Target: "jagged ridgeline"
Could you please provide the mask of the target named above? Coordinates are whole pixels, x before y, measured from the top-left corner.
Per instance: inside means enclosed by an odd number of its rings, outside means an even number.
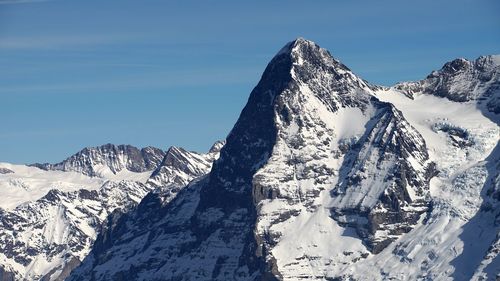
[[[151,147],[141,149],[128,145],[107,145],[86,148],[57,164],[11,165],[0,169],[4,176],[0,176],[0,186],[7,200],[0,201],[0,280],[64,280],[74,268],[78,266],[90,251],[98,233],[111,221],[134,208],[148,193],[153,192],[166,204],[182,188],[192,180],[209,172],[213,161],[217,158],[223,142],[217,142],[207,154],[203,154],[187,151],[179,147],[171,147],[166,151]]]
[[[462,67],[449,64],[423,81],[399,84],[391,88],[376,86],[365,81],[315,43],[300,38],[284,46],[268,65],[240,115],[210,173],[187,185],[166,205],[157,194],[149,195],[132,211],[114,221],[98,238],[90,254],[68,280],[367,280],[466,279],[493,278],[498,272],[496,250],[498,246],[497,199],[493,194],[498,194],[498,150],[493,150],[499,137],[498,118],[494,104],[498,97],[499,56],[483,57]],[[466,145],[457,145],[457,138],[467,138]],[[481,233],[471,231],[475,226],[485,230]],[[474,94],[463,94],[474,87]]]
[[[0,213],[5,231],[0,236],[9,254],[1,254],[0,280],[116,280],[493,280],[500,277],[500,149],[498,145],[500,112],[500,56],[483,56],[473,61],[457,58],[421,81],[400,83],[392,87],[377,86],[362,79],[328,52],[311,41],[300,38],[285,45],[270,61],[225,142],[216,143],[208,154],[197,154],[175,146],[167,150],[110,145],[86,149],[58,164],[37,164],[54,178],[75,173],[86,176],[79,181],[96,187],[85,190],[50,191],[45,197]],[[0,169],[0,179],[30,187],[15,176],[22,168],[4,164]],[[42,239],[55,221],[71,222],[69,236],[48,235],[52,240]],[[27,217],[42,217],[35,231]]]

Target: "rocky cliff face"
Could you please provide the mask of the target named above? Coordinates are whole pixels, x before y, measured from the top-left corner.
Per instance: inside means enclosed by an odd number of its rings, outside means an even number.
[[[460,58],[447,63],[439,71],[434,71],[423,80],[415,82],[403,83],[396,85],[396,88],[402,90],[411,96],[414,93],[422,93],[434,95],[447,98],[453,101],[460,102],[476,101],[479,106],[486,107],[488,111],[496,114],[500,114],[500,55],[491,55],[489,56],[482,56],[473,61]]]
[[[378,253],[402,234],[411,230],[421,217],[428,209],[430,200],[429,193],[429,180],[435,175],[434,164],[430,162],[425,141],[421,135],[406,121],[401,113],[391,105],[385,105],[377,115],[373,125],[349,153],[344,158],[344,163],[339,172],[345,178],[340,178],[336,188],[332,191],[335,198],[332,204],[334,217],[342,224],[355,227],[360,237],[365,238],[366,244],[373,253]]]
[[[332,233],[334,228],[352,227],[367,247],[351,253],[350,259],[363,258],[371,252],[377,253],[402,234],[410,231],[427,209],[430,174],[425,173],[430,169],[425,141],[419,134],[392,105],[378,101],[372,94],[380,88],[365,82],[336,60],[325,50],[311,42],[299,40],[286,47],[292,60],[290,70],[292,81],[289,88],[276,97],[275,115],[273,119],[278,130],[278,137],[271,156],[264,167],[257,172],[253,179],[258,220],[256,231],[258,247],[258,254],[262,254],[283,279],[312,278],[308,269],[313,262],[318,264],[314,271],[322,272],[333,263],[341,261],[332,259],[329,249],[319,250]],[[293,238],[292,230],[302,228],[305,221],[317,221],[320,229],[316,229],[319,236]]]
[[[115,174],[123,170],[139,173],[154,170],[166,153],[160,149],[152,147],[148,147],[140,149],[130,145],[119,145],[108,144],[98,147],[89,147],[85,148],[79,152],[65,160],[56,164],[32,164],[42,169],[49,170],[72,171],[79,172],[92,177],[101,176],[103,172],[109,171]]]
[[[276,135],[276,130],[273,124],[273,97],[286,87],[290,78],[289,70],[290,59],[284,56],[280,62],[269,66],[263,76],[262,80],[254,90],[237,123],[227,138],[219,159],[215,162],[210,175],[186,187],[168,204],[163,206],[158,198],[148,196],[138,207],[136,211],[123,217],[97,240],[99,246],[71,278],[78,280],[90,279],[95,280],[135,278],[152,279],[156,278],[168,280],[177,278],[226,280],[231,279],[247,279],[262,275],[261,266],[265,263],[254,255],[255,245],[253,233],[256,217],[252,196],[252,176],[263,165],[270,154]],[[111,269],[104,254],[110,249],[117,250],[121,253],[114,256],[120,266]],[[129,243],[121,233],[129,233],[136,243]],[[129,259],[131,254],[139,251],[145,253]]]
[[[50,270],[47,277],[57,277],[66,267],[76,267],[89,251],[100,225],[112,211],[126,210],[141,200],[149,190],[145,185],[137,182],[124,182],[107,182],[101,189],[89,191],[84,189],[74,192],[63,192],[53,189],[45,196],[34,202],[21,205],[12,211],[3,213],[1,217],[0,245],[5,262],[10,266],[9,271],[17,273],[24,278],[31,279],[39,278],[41,272]],[[23,276],[23,272],[30,267],[29,273]]]
[[[195,152],[187,151],[179,147],[170,147],[167,151],[161,163],[153,172],[147,182],[148,185],[156,188],[157,192],[161,192],[165,198],[172,198],[181,189],[194,179],[204,175],[210,171],[212,164],[219,156],[220,151],[224,145],[225,142],[217,141],[212,147],[207,154],[200,154]]]
[[[44,271],[45,279],[69,276],[67,280],[474,280],[492,280],[499,278],[500,188],[500,152],[498,144],[500,116],[496,103],[499,95],[498,56],[481,57],[473,62],[461,59],[450,62],[421,81],[401,83],[393,87],[379,87],[365,81],[315,43],[299,38],[283,47],[269,63],[226,141],[215,145],[208,154],[203,155],[172,147],[165,153],[144,183],[136,183],[131,192],[125,186],[66,194],[55,190],[35,203],[0,213],[7,233],[0,235],[16,263],[2,263],[0,278],[17,278],[15,267],[24,268],[22,261],[40,257],[29,253],[65,255],[66,259],[45,259],[56,266]],[[36,234],[51,229],[48,225],[59,225],[55,220],[84,234],[91,229],[97,237],[92,247],[72,242],[74,237],[84,241],[86,236],[61,235]],[[109,168],[114,176],[130,169],[119,158],[98,154],[85,164],[92,166],[96,161]],[[86,228],[89,219],[98,222],[99,227]],[[95,218],[94,212],[108,214],[105,219]],[[28,242],[19,243],[16,237],[30,237]],[[32,205],[44,206],[27,215]],[[103,170],[93,168],[93,176]],[[26,217],[39,218],[28,222]],[[115,201],[101,198],[121,198]]]
[[[0,253],[2,273],[0,280],[64,280],[70,273],[87,255],[104,224],[134,207],[150,192],[161,195],[163,201],[167,202],[176,195],[179,190],[192,180],[209,172],[214,159],[218,157],[218,152],[223,144],[218,142],[208,154],[199,154],[175,147],[170,148],[162,159],[158,157],[164,153],[160,149],[147,148],[140,150],[127,146],[106,145],[98,148],[88,148],[58,164],[44,166],[50,170],[77,171],[87,175],[103,177],[102,187],[86,189],[84,180],[80,189],[73,191],[50,190],[45,196],[34,201],[22,204],[11,210],[0,212]],[[106,178],[109,173],[99,174],[97,167],[105,165],[117,173],[110,178]],[[155,169],[152,176],[144,177],[144,169]],[[23,169],[19,169],[19,177],[23,176]],[[120,174],[125,168],[129,172]],[[120,179],[121,174],[126,180]],[[74,175],[67,172],[69,177]],[[48,179],[46,184],[51,184]]]
[[[251,95],[210,174],[201,180],[186,187],[168,205],[159,204],[156,197],[146,198],[136,210],[119,219],[98,240],[98,245],[69,280],[113,280],[128,277],[133,279],[192,280],[294,280],[298,278],[319,279],[336,276],[327,268],[336,268],[343,258],[355,262],[382,251],[394,240],[413,229],[429,208],[429,180],[434,175],[424,139],[393,105],[379,101],[374,93],[382,88],[366,83],[314,42],[298,39],[287,45],[272,59]],[[337,247],[330,239],[339,238],[340,229],[353,229],[354,248],[348,245],[338,253],[331,253]],[[305,228],[312,232],[311,237],[293,235],[307,232]],[[315,263],[313,276],[309,269]]]

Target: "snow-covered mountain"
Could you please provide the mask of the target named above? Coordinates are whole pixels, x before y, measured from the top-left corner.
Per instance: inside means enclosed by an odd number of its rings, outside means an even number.
[[[218,140],[211,148],[207,154],[201,154],[185,150],[179,147],[170,147],[159,166],[154,170],[147,182],[148,185],[156,188],[156,193],[161,193],[165,200],[169,201],[174,196],[185,186],[194,179],[202,176],[208,173],[211,168],[212,164],[219,156],[220,150],[224,146],[224,142]]]
[[[99,236],[90,254],[68,280],[450,280],[494,280],[499,273],[499,209],[499,117],[495,102],[499,94],[499,56],[482,57],[474,62],[459,60],[449,63],[422,81],[399,84],[390,88],[370,85],[314,43],[300,38],[288,44],[272,59],[250,97],[210,173],[188,185],[166,205],[157,194],[148,195],[135,209],[117,218]]]
[[[104,280],[495,280],[500,278],[500,124],[500,56],[483,56],[474,61],[458,59],[448,63],[422,80],[383,87],[368,83],[313,42],[300,38],[283,47],[269,63],[225,143],[217,142],[207,155],[172,147],[165,152],[158,149],[108,145],[86,149],[58,164],[35,164],[39,168],[0,163],[0,187],[9,200],[0,202],[0,280],[63,280]]]
[[[492,55],[488,56],[482,56],[472,62],[462,58],[446,63],[439,71],[434,71],[425,79],[415,82],[406,82],[398,84],[394,88],[400,90],[411,98],[416,94],[420,93],[433,95],[446,98],[452,101],[460,102],[477,101],[478,106],[496,114],[500,114],[500,72],[498,68],[500,64],[500,55]]]
[[[130,145],[121,145],[108,144],[98,147],[88,147],[59,163],[55,164],[33,164],[33,166],[46,170],[75,171],[90,176],[104,176],[109,173],[116,174],[124,170],[126,170],[137,173],[150,171],[156,168],[159,162],[163,159],[165,152],[160,149],[152,147],[148,147],[140,149]]]
[[[78,266],[88,253],[97,235],[109,217],[117,216],[135,206],[150,192],[159,192],[163,195],[169,194],[168,198],[173,198],[176,192],[192,180],[209,172],[212,162],[217,158],[221,143],[218,142],[208,154],[199,154],[172,147],[166,152],[150,147],[140,150],[131,146],[117,146],[108,144],[100,147],[87,148],[58,164],[43,164],[44,170],[34,167],[4,163],[0,164],[4,173],[0,174],[0,189],[6,196],[0,206],[0,280],[64,280],[74,267]],[[171,161],[177,155],[175,151],[182,151],[184,157]],[[170,175],[182,175],[182,183]]]

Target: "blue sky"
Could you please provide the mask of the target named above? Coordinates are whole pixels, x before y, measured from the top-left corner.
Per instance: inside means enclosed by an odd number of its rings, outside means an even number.
[[[365,79],[373,83],[390,85],[398,81],[420,79],[455,57],[475,58],[481,54],[500,54],[500,0],[408,1],[154,1],[0,0],[0,162],[28,163],[37,162],[57,162],[86,146],[94,146],[110,142],[118,144],[126,143],[141,147],[149,145],[165,148],[171,145],[179,145],[191,150],[206,151],[215,140],[224,138],[230,130],[267,63],[284,44],[300,36],[315,41]]]

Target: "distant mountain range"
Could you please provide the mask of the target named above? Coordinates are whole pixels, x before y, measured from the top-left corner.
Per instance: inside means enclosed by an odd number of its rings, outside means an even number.
[[[58,164],[35,164],[28,166],[3,164],[0,186],[10,200],[5,200],[0,207],[0,280],[64,280],[89,252],[97,235],[105,225],[110,215],[116,216],[133,208],[150,192],[157,194],[166,202],[181,188],[194,179],[209,172],[213,161],[218,158],[218,154],[223,143],[218,141],[207,155],[190,152],[178,147],[171,147],[166,152],[157,148],[149,147],[141,149],[128,145],[117,145],[108,144],[98,147],[88,147]]]
[[[483,56],[473,61],[457,58],[420,81],[399,83],[392,87],[378,86],[365,81],[315,43],[299,38],[285,45],[269,63],[236,123],[224,142],[217,142],[207,154],[197,154],[175,146],[165,151],[151,147],[140,149],[127,145],[86,148],[58,164],[36,164],[29,166],[0,163],[0,191],[7,196],[0,208],[0,280],[396,280],[498,280],[500,276],[500,106],[500,55]]]

